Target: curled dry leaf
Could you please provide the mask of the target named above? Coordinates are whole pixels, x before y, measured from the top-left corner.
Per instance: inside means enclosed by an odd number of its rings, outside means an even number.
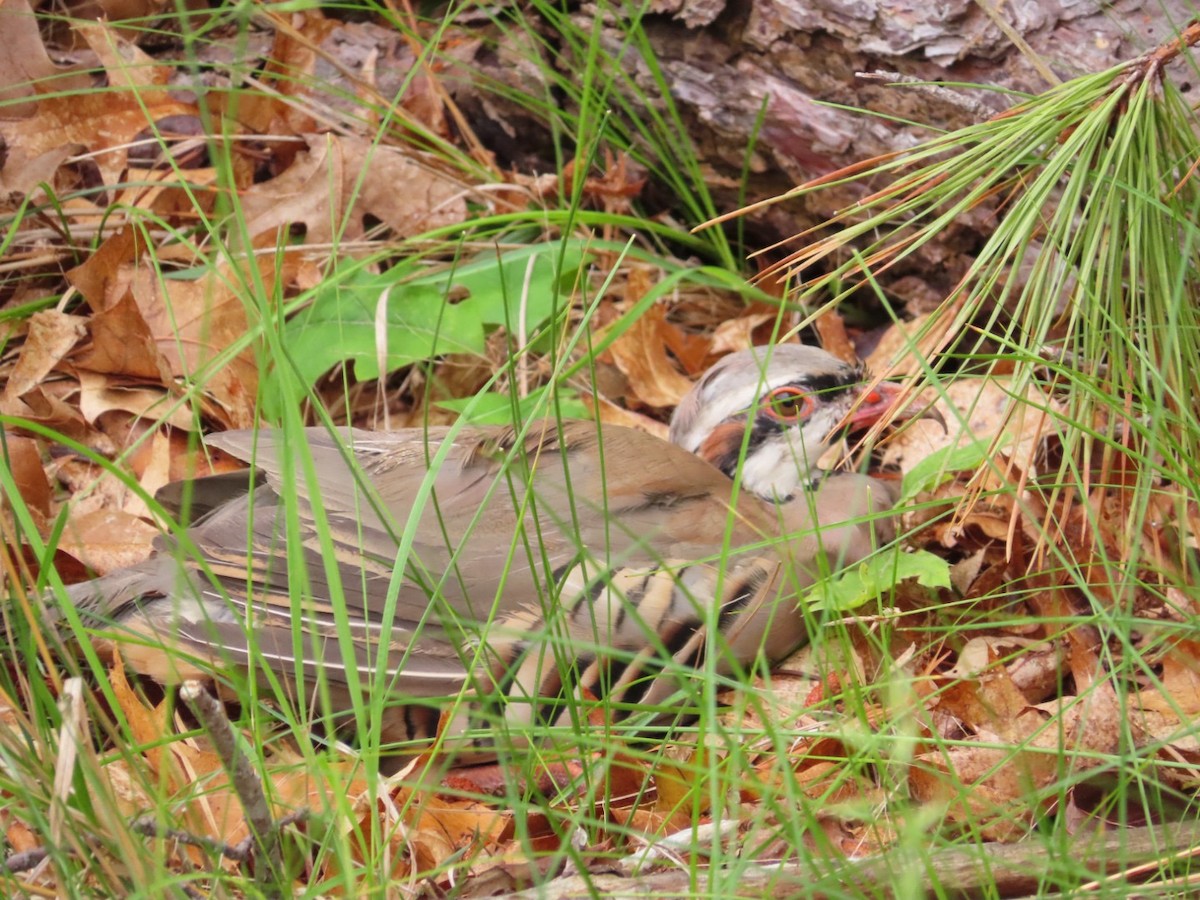
[[[163,828],[181,828],[195,838],[206,839],[234,847],[248,836],[248,825],[241,803],[218,754],[206,748],[203,737],[186,739],[174,734],[168,714],[172,706],[167,701],[152,707],[129,685],[120,656],[115,658],[109,676],[117,702],[148,765],[176,799],[172,808],[173,820],[155,823]],[[366,782],[352,775],[349,760],[346,767],[312,767],[294,751],[275,745],[267,755],[265,776],[271,783],[269,795],[275,819],[303,810],[311,810],[316,818],[347,808],[343,801],[366,795]],[[119,755],[102,770],[123,815],[131,819],[162,807],[143,786],[144,780],[132,778],[127,760]],[[186,854],[189,866],[206,864],[205,852],[171,841],[173,852]]]
[[[996,546],[1007,547],[1009,540],[1036,542],[1038,536],[1035,524],[1021,516],[1017,529],[1013,528],[1013,504],[1010,496],[1002,495],[961,506],[961,501],[969,495],[961,482],[946,482],[923,498],[928,502],[903,512],[902,520],[906,529],[923,528],[917,539],[921,544],[958,549],[967,553],[986,552],[978,563],[975,578],[960,586],[963,593],[977,593],[974,589],[975,580],[986,574],[991,566],[1004,560],[993,560],[986,551]],[[954,516],[945,516],[946,509],[955,509]],[[943,501],[935,506],[928,501]]]
[[[1031,649],[1023,653],[1009,664],[1008,670],[1014,684],[1031,703],[1041,702],[1061,689],[1064,652],[1058,642],[1050,643],[1038,642],[1037,649]]]
[[[258,369],[250,346],[231,353],[246,337],[248,325],[244,303],[236,288],[244,277],[231,266],[212,269],[196,280],[164,280],[156,269],[145,262],[144,249],[130,229],[108,239],[92,257],[67,275],[97,313],[89,320],[93,339],[91,349],[75,362],[78,369],[108,375],[124,376],[167,389],[165,407],[178,402],[170,395],[177,379],[202,382],[209,403],[204,412],[232,428],[250,427],[254,422]],[[295,266],[290,254],[279,271],[272,256],[255,259],[265,289],[271,292],[277,277],[289,278]]]
[[[140,419],[167,424],[175,428],[192,430],[196,423],[186,406],[162,389],[143,387],[139,383],[89,370],[79,370],[80,391],[79,406],[81,412],[89,423],[95,424],[104,414],[116,411],[127,412]]]
[[[606,148],[603,175],[599,177],[586,177],[582,189],[583,196],[593,204],[607,212],[618,214],[629,214],[632,208],[631,200],[641,193],[647,181],[645,168],[631,160],[627,153],[614,154]],[[578,177],[577,158],[572,160],[564,167],[563,174],[567,193],[572,193]]]
[[[1001,747],[1000,746],[947,746],[917,757],[908,771],[908,782],[912,797],[919,802],[944,807],[947,821],[975,829],[989,841],[1014,841],[1027,837],[1030,826],[1045,804],[1038,799],[1037,789],[1050,783],[1055,775],[1055,759],[1049,754]]]
[[[654,407],[674,407],[691,388],[691,381],[679,372],[668,356],[665,332],[673,327],[666,321],[663,309],[652,306],[646,313],[638,318],[609,348],[608,352],[620,371],[626,376],[631,401]],[[640,299],[650,288],[649,271],[643,267],[634,267],[630,272],[626,294],[630,303]]]
[[[0,208],[11,209],[26,197],[36,201],[45,201],[42,185],[55,185],[55,175],[68,157],[82,149],[75,144],[47,150],[30,158],[19,148],[12,150],[0,173],[0,204]]]
[[[741,688],[723,691],[718,695],[724,710],[720,719],[733,731],[741,729],[749,733],[757,733],[770,724],[792,727],[802,716],[814,689],[819,689],[820,681],[814,676],[799,674],[789,662],[772,672],[769,682],[761,677],[755,677],[751,693]]]
[[[273,96],[257,96],[238,113],[247,113],[247,123],[261,132],[295,134],[320,130],[367,133],[376,131],[383,116],[392,106],[391,116],[414,120],[430,134],[449,136],[443,92],[436,79],[438,71],[456,60],[469,64],[480,41],[445,23],[438,29],[440,40],[435,53],[417,56],[417,50],[431,41],[431,34],[410,35],[374,22],[348,22],[326,18],[317,7],[289,16],[272,16],[275,32],[268,70],[282,75],[273,81]]]
[[[33,314],[29,319],[27,333],[16,362],[9,373],[3,391],[6,401],[21,397],[34,387],[40,384],[86,334],[86,318],[47,310]]]
[[[844,320],[841,314],[834,308],[823,313],[817,317],[813,324],[819,338],[820,345],[826,350],[838,358],[850,363],[856,362],[860,356],[846,329]]]
[[[134,460],[135,470],[138,474],[140,486],[148,496],[154,497],[158,490],[169,482],[173,457],[172,442],[165,430],[157,429],[151,436],[149,441],[142,442],[137,448],[135,452],[139,458]],[[127,503],[125,511],[141,516],[149,517],[149,511],[141,497],[134,494],[131,503]]]
[[[97,427],[123,455],[119,465],[137,478],[140,492],[130,488],[126,481],[83,458],[59,457],[53,467],[60,481],[74,492],[71,502],[71,515],[81,515],[102,510],[117,510],[146,520],[153,516],[143,495],[152,497],[166,483],[182,475],[208,471],[209,467],[190,444],[185,432],[160,429],[156,423],[121,410],[111,410],[98,417]]]
[[[453,798],[434,793],[414,805],[415,813],[409,819],[409,841],[415,846],[422,870],[429,871],[439,868],[450,859],[471,848],[494,847],[511,820],[509,814],[475,801]]]
[[[244,428],[253,426],[258,379],[258,367],[248,347],[235,354],[228,352],[244,339],[248,326],[244,303],[229,284],[227,273],[218,270],[209,273],[197,281],[163,283],[153,272],[141,269],[134,278],[132,292],[147,328],[173,376],[202,382],[206,396],[215,401],[218,409],[209,409],[229,427]]]
[[[1030,639],[1004,635],[986,635],[969,639],[959,652],[955,665],[943,673],[947,677],[969,679],[978,677],[999,664],[1003,664],[1004,659],[1019,655],[1023,659],[1025,654],[1019,652],[1037,646],[1040,642]]]
[[[137,175],[137,180],[119,192],[115,200],[116,205],[150,212],[172,224],[189,228],[199,214],[211,216],[225,190],[219,183],[220,175],[214,167],[188,171],[186,187],[180,185],[176,170],[170,167]],[[232,160],[233,177],[238,183],[251,181],[249,174],[241,171],[247,167],[247,161],[243,156],[235,155]],[[198,248],[189,244],[178,244],[166,249],[160,258],[165,258],[168,250],[180,256],[196,257]],[[97,210],[96,214],[90,217],[81,212],[72,212],[76,221],[99,224],[108,210]]]
[[[662,337],[668,348],[681,367],[684,373],[690,378],[697,378],[710,366],[712,353],[711,340],[707,333],[697,333],[675,324],[672,320],[672,326],[662,332]]]
[[[906,321],[896,322],[887,327],[877,339],[871,351],[863,360],[870,371],[891,376],[916,374],[922,371],[921,360],[928,360],[934,356],[941,336],[937,330],[930,330],[924,335],[920,334],[931,320],[933,314],[926,313]]]
[[[450,769],[441,780],[441,786],[448,794],[461,796],[469,794],[498,797],[504,797],[513,788],[513,773],[507,764],[486,763],[466,765]],[[531,784],[520,783],[521,791],[532,791],[545,796],[569,790],[586,773],[583,761],[569,759],[561,762],[548,759],[539,771],[537,779]]]
[[[165,385],[173,381],[169,365],[158,349],[157,342],[132,295],[126,294],[106,309],[93,315],[88,323],[93,338],[91,347],[77,361],[78,367],[103,374],[125,376]]]
[[[188,782],[174,763],[169,752],[165,757],[160,748],[164,745],[170,747],[171,728],[166,704],[151,707],[136,693],[127,678],[121,657],[118,653],[113,658],[113,665],[109,672],[109,680],[121,711],[129,724],[131,733],[137,744],[148,748],[147,757],[157,773],[172,792],[176,791]]]
[[[1160,683],[1139,692],[1136,698],[1140,708],[1178,717],[1182,721],[1200,716],[1200,643],[1193,641],[1181,641],[1170,649],[1163,658]]]
[[[66,276],[71,285],[80,293],[94,314],[106,311],[126,297],[134,271],[130,263],[147,253],[144,239],[136,229],[124,228],[104,241],[83,263],[67,271]]]
[[[985,735],[1015,744],[1032,739],[1044,730],[1045,717],[1032,706],[1014,682],[1004,665],[993,665],[976,678],[967,680],[962,679],[951,681],[935,700],[936,708],[953,714],[970,730],[979,735]]]
[[[949,717],[957,726],[956,746],[942,746],[918,756],[908,778],[915,797],[923,802],[945,803],[950,820],[970,825],[995,840],[1020,839],[1053,796],[1043,796],[1043,790],[1061,779],[1064,755],[1070,770],[1078,772],[1109,765],[1114,755],[1120,753],[1127,729],[1126,717],[1111,680],[1099,676],[1079,695],[1059,698],[1039,705],[1030,705],[1003,665],[991,664],[976,680],[954,680],[938,689],[927,702],[932,713]],[[993,657],[1000,645],[992,644],[979,648],[985,657]]]
[[[1200,783],[1200,730],[1190,718],[1181,721],[1179,717],[1170,713],[1162,713],[1151,710],[1143,710],[1132,713],[1138,732],[1142,737],[1141,746],[1153,750],[1158,757],[1169,761],[1170,765],[1157,767],[1156,776],[1166,784],[1192,794]]]
[[[776,318],[775,313],[754,313],[726,320],[716,327],[712,335],[712,340],[708,352],[714,355],[721,355],[745,349],[755,345],[754,333],[757,328]]]
[[[6,415],[25,420],[53,429],[102,453],[109,455],[116,451],[108,438],[88,425],[75,406],[66,402],[47,382],[29,391],[19,399],[7,398],[0,392],[0,412]]]
[[[1062,743],[1068,751],[1071,770],[1077,772],[1109,765],[1114,757],[1120,753],[1127,730],[1125,706],[1118,697],[1110,678],[1099,678],[1087,689],[1059,704],[1057,710],[1054,704],[1042,705],[1037,708],[1053,710],[1060,719],[1053,730],[1057,732],[1061,727],[1061,733],[1041,740],[1039,746],[1054,749]]]

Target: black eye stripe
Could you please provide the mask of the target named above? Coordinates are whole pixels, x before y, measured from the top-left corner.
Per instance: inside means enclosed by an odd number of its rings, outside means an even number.
[[[823,404],[832,401],[864,383],[867,376],[862,366],[844,369],[838,372],[803,376],[771,389],[761,396],[753,408],[740,414],[750,413],[753,417],[752,432],[747,452],[754,450],[771,433],[797,425],[796,421],[784,422],[770,412],[770,406],[780,393],[790,388],[811,396]]]
[[[790,382],[788,386],[794,386],[815,394],[826,400],[848,392],[851,388],[861,383],[865,378],[865,371],[855,368],[836,373],[806,376]]]

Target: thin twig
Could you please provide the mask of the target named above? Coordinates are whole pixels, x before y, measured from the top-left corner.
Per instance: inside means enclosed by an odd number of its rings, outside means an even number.
[[[147,837],[171,840],[216,854],[236,862],[245,862],[252,857],[254,850],[254,839],[252,835],[233,845],[205,836],[174,828],[162,828],[152,817],[146,816],[134,821],[131,826],[133,831]],[[305,809],[294,812],[280,819],[275,825],[276,830],[280,831],[287,826],[307,819],[309,811]]]
[[[247,756],[238,745],[236,734],[221,703],[198,680],[188,680],[180,687],[180,695],[209,734],[217,753],[230,775],[235,791],[243,806],[256,861],[255,876],[268,896],[282,896],[283,868],[278,826],[272,819],[260,778]]]

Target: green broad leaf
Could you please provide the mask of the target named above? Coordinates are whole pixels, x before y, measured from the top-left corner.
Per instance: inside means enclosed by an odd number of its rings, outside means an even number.
[[[560,389],[552,402],[547,397],[549,386],[538,389],[518,402],[515,417],[512,397],[505,394],[486,392],[467,398],[439,401],[438,406],[458,413],[468,423],[478,425],[518,425],[532,418],[549,417],[555,405],[563,418],[572,419],[590,419],[590,412],[573,391]]]
[[[372,379],[400,367],[450,353],[483,354],[488,333],[497,327],[522,328],[529,338],[558,310],[566,307],[587,254],[581,241],[566,241],[526,246],[501,253],[485,252],[450,269],[413,278],[413,266],[403,265],[378,275],[359,268],[335,276],[315,290],[312,302],[285,324],[283,340],[306,387],[339,363],[351,363],[356,380]]]
[[[483,353],[486,335],[475,314],[445,301],[441,293],[430,286],[394,284],[393,279],[361,272],[318,288],[313,303],[286,323],[284,340],[300,375],[309,386],[338,363],[353,363],[355,378],[363,380],[379,377],[381,357],[386,371],[446,353]]]
[[[949,562],[928,551],[898,552],[878,554],[815,585],[808,594],[807,603],[834,611],[846,611],[855,609],[886,594],[889,588],[901,581],[915,579],[923,586],[931,588],[951,588]]]
[[[574,290],[578,274],[588,257],[582,241],[568,240],[527,246],[501,253],[485,252],[448,270],[415,279],[412,283],[432,286],[445,295],[465,293],[466,297],[455,304],[468,311],[482,324],[516,329],[523,320],[527,331],[539,327],[552,315],[564,307]]]
[[[977,439],[962,447],[946,447],[933,453],[915,465],[904,475],[902,495],[899,505],[925,491],[932,490],[953,478],[956,472],[980,469],[990,463],[996,449],[1010,441],[1012,436],[1005,434],[998,446]]]

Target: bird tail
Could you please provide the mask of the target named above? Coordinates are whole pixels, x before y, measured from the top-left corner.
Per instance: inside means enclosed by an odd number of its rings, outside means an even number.
[[[51,591],[44,592],[40,598],[40,613],[38,617],[43,628],[52,629],[65,637],[72,633],[68,609],[73,609],[85,625],[93,627],[112,623],[120,619],[124,611],[148,598],[162,595],[162,559],[154,558],[131,568],[119,570],[99,578],[68,586],[63,594]]]

